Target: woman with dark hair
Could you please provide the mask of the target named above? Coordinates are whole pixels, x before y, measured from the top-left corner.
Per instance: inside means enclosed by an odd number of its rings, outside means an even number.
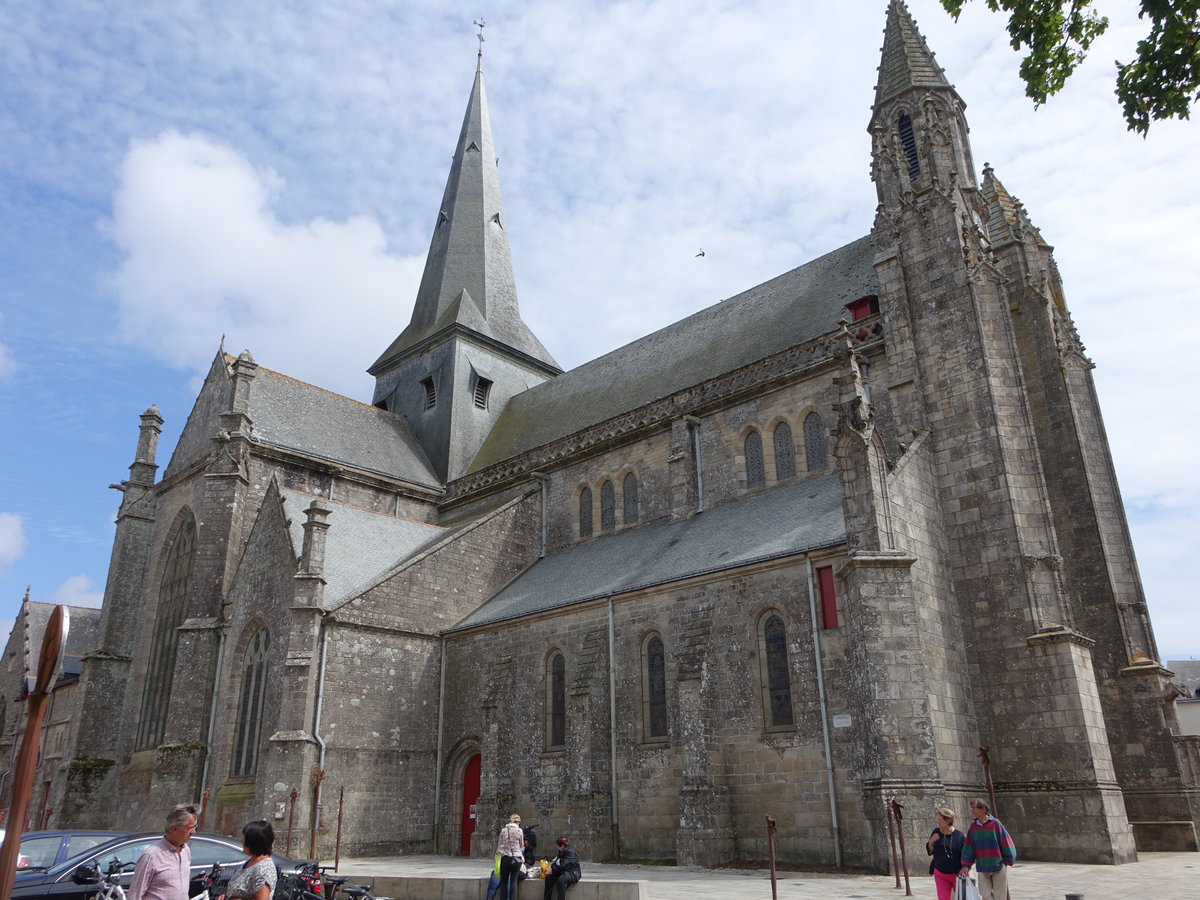
[[[269,900],[273,894],[278,875],[277,869],[271,855],[274,837],[273,828],[268,821],[258,820],[247,823],[243,829],[243,852],[249,857],[242,867],[230,880],[222,897],[232,900]]]
[[[578,854],[569,845],[569,840],[565,835],[560,837],[555,841],[559,851],[551,862],[551,872],[547,875],[544,893],[544,900],[552,900],[552,891],[556,890],[556,900],[565,900],[565,894],[568,887],[581,879],[581,872]]]

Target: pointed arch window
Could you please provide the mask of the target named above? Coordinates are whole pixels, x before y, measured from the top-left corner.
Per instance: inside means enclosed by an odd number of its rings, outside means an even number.
[[[761,437],[758,431],[752,431],[745,437],[744,448],[745,465],[747,488],[759,487],[765,484],[765,471],[763,457],[763,450]]]
[[[601,486],[600,495],[600,507],[601,529],[607,531],[615,528],[615,490],[611,481],[606,479]]]
[[[796,473],[794,444],[791,429],[787,422],[781,422],[776,427],[773,434],[773,438],[775,457],[776,479],[781,480],[792,478]]]
[[[546,699],[547,720],[546,724],[547,744],[548,750],[565,747],[566,713],[565,661],[561,653],[555,652],[547,662]]]
[[[631,472],[624,477],[623,484],[623,523],[627,525],[638,522],[639,517],[639,506],[638,483],[636,475]]]
[[[764,716],[768,730],[787,729],[793,726],[793,718],[789,660],[787,646],[786,628],[780,614],[772,612],[764,618],[761,630],[760,647],[763,670],[762,674],[764,709]]]
[[[243,667],[239,711],[235,732],[235,743],[231,775],[235,777],[252,776],[256,774],[260,744],[268,664],[269,632],[265,627],[261,627],[255,633],[247,650]]]
[[[591,488],[584,486],[580,492],[579,497],[579,533],[581,537],[590,537],[593,533],[593,500]]]
[[[643,643],[643,733],[646,741],[664,740],[667,736],[667,715],[665,649],[661,636],[652,633]]]
[[[142,701],[136,745],[139,750],[156,748],[163,739],[174,671],[178,641],[178,629],[184,621],[195,552],[195,520],[189,516],[181,525],[168,553],[161,584]]]
[[[907,114],[903,114],[899,117],[897,126],[902,146],[907,159],[909,180],[914,180],[919,177],[921,171],[914,129],[910,118]]]
[[[825,427],[821,416],[815,412],[810,412],[804,420],[804,431],[806,467],[809,472],[825,468],[827,464],[827,445]]]

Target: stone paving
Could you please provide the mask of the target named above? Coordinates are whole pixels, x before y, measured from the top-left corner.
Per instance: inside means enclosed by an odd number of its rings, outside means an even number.
[[[1085,900],[1200,900],[1200,853],[1140,853],[1138,862],[1119,866],[1103,866],[1022,861],[1010,871],[1011,900],[1064,900],[1067,894],[1082,894]],[[762,870],[583,863],[584,877],[646,880],[649,900],[694,900],[701,897],[722,900],[768,900],[772,897],[769,875]],[[890,900],[905,897],[903,885],[896,890],[894,876],[822,874],[790,871],[778,873],[778,897],[782,900]],[[370,858],[342,859],[340,874],[364,876],[444,875],[458,877],[487,874],[487,860],[425,855],[400,858]],[[920,873],[911,876],[912,894],[923,900],[936,900],[936,890],[921,858]]]

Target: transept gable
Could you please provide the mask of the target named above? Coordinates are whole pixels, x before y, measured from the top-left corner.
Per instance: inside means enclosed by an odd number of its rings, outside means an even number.
[[[276,478],[272,477],[256,512],[247,537],[241,546],[236,568],[227,597],[232,598],[238,594],[240,586],[247,583],[260,584],[265,569],[277,567],[286,570],[285,575],[289,578],[295,574],[301,544],[294,541],[288,516],[290,511],[285,509],[282,491]],[[296,513],[295,517],[302,518],[302,513]]]
[[[235,359],[220,348],[216,354],[194,403],[169,462],[163,474],[165,480],[195,462],[208,457],[212,449],[211,439],[220,429],[220,414],[229,409],[232,399],[232,385],[229,368]]]

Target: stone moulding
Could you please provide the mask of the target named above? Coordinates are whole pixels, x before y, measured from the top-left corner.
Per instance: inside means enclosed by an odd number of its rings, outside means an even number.
[[[1046,780],[1044,781],[995,781],[994,788],[998,794],[1034,793],[1081,793],[1104,792],[1121,793],[1122,789],[1116,781],[1084,781]]]
[[[661,426],[676,418],[701,412],[707,407],[736,398],[740,394],[767,384],[780,383],[823,367],[837,365],[846,351],[837,333],[830,333],[762,359],[721,376],[684,389],[570,435],[537,447],[459,479],[447,486],[443,505],[450,505],[509,481],[514,481],[550,467],[573,455],[590,451],[605,443],[631,436],[642,430]],[[869,334],[858,349],[865,350],[884,343],[881,335]]]
[[[1095,647],[1096,641],[1069,627],[1055,623],[1047,623],[1041,630],[1026,638],[1026,643],[1030,646],[1036,646],[1068,642],[1089,648]]]
[[[1130,664],[1119,670],[1118,675],[1123,676],[1152,675],[1170,677],[1174,674],[1162,665],[1142,654],[1138,654],[1131,660]]]

